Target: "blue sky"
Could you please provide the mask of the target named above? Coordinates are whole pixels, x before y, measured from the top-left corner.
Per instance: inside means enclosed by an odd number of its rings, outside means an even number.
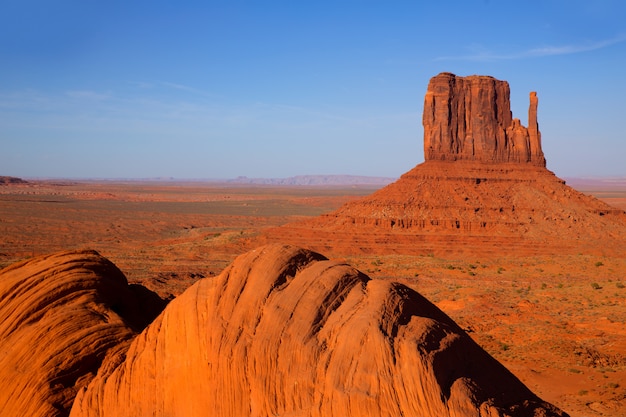
[[[443,70],[461,75],[490,75],[510,82],[513,115],[527,124],[528,92],[537,91],[539,99],[538,118],[549,169],[561,176],[626,176],[626,2],[616,1],[384,1],[380,0],[342,1],[63,1],[2,0],[0,8],[0,174],[25,177],[120,178],[176,177],[183,178],[284,177],[308,174],[346,174],[397,177],[423,160],[421,119],[424,95],[429,79]]]

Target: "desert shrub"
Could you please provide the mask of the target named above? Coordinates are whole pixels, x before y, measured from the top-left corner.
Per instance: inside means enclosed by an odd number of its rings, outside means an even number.
[[[617,288],[621,288],[619,289],[625,288],[625,285],[623,283],[619,282],[617,282],[616,285]]]
[[[605,265],[602,263],[604,262],[599,261],[595,263],[595,266],[598,267]]]
[[[602,288],[597,282],[593,282],[591,285],[594,290],[598,290]]]

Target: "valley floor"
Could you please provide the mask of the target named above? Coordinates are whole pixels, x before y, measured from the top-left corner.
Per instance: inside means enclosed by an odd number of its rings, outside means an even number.
[[[481,345],[541,397],[575,416],[605,416],[626,415],[626,257],[605,257],[581,253],[520,258],[512,256],[452,259],[426,255],[414,256],[373,254],[345,257],[346,261],[373,278],[399,280],[416,289],[450,316]],[[373,193],[373,187],[254,187],[195,183],[125,182],[61,182],[43,181],[0,186],[0,267],[34,256],[68,249],[91,248],[113,261],[126,275],[131,282],[140,283],[168,298],[177,296],[196,280],[217,275],[238,255],[263,243],[262,230],[331,211],[346,202]],[[589,188],[588,192],[616,207],[626,210],[626,187],[619,185]]]

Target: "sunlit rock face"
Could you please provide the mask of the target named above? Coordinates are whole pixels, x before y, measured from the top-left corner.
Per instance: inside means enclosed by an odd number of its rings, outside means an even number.
[[[0,416],[52,417],[68,415],[77,391],[88,384],[101,367],[102,363],[124,351],[132,338],[157,316],[164,304],[157,296],[141,286],[130,285],[117,267],[94,251],[71,251],[36,258],[10,266],[0,271],[0,387]]]
[[[424,130],[424,152],[425,160],[462,160],[501,163],[513,162],[544,166],[546,162],[541,147],[541,136],[538,128],[537,117],[538,98],[535,92],[530,92],[528,127],[522,126],[520,120],[512,117],[510,106],[510,91],[508,83],[489,76],[475,76],[459,77],[450,73],[442,73],[430,79],[424,102],[423,122]]]
[[[293,246],[268,245],[240,256],[218,278],[201,280],[168,305],[159,318],[134,340],[121,363],[113,369],[102,372],[77,395],[71,417],[102,416],[374,416],[559,416],[564,414],[535,396],[511,374],[477,345],[446,315],[416,292],[401,284],[371,279],[347,264],[328,260],[319,254]]]

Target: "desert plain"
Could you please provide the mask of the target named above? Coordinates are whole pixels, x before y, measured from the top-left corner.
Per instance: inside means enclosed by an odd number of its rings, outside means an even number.
[[[444,72],[430,79],[424,102],[424,161],[387,185],[282,186],[192,181],[43,181],[2,177],[0,188],[0,260],[2,284],[3,381],[9,386],[1,399],[11,412],[80,416],[131,415],[204,415],[209,409],[216,415],[335,415],[626,416],[626,180],[565,180],[548,170],[537,119],[538,96],[530,91],[527,127],[511,115],[508,83],[489,76],[460,77]]]
[[[359,254],[323,253],[327,258],[344,260],[374,279],[399,281],[418,291],[452,318],[482,347],[511,371],[537,395],[573,416],[626,416],[626,252],[605,254],[600,250],[595,253],[532,255],[501,253],[482,256],[444,253],[389,254],[382,248]],[[94,249],[121,269],[131,283],[141,284],[167,299],[173,299],[198,280],[214,278],[239,255],[266,243],[268,229],[280,235],[280,226],[316,217],[371,194],[382,186],[261,186],[222,184],[212,182],[31,180],[27,182],[0,184],[0,268],[36,256],[72,249]],[[609,181],[568,179],[568,184],[619,209],[626,210],[626,180]]]

